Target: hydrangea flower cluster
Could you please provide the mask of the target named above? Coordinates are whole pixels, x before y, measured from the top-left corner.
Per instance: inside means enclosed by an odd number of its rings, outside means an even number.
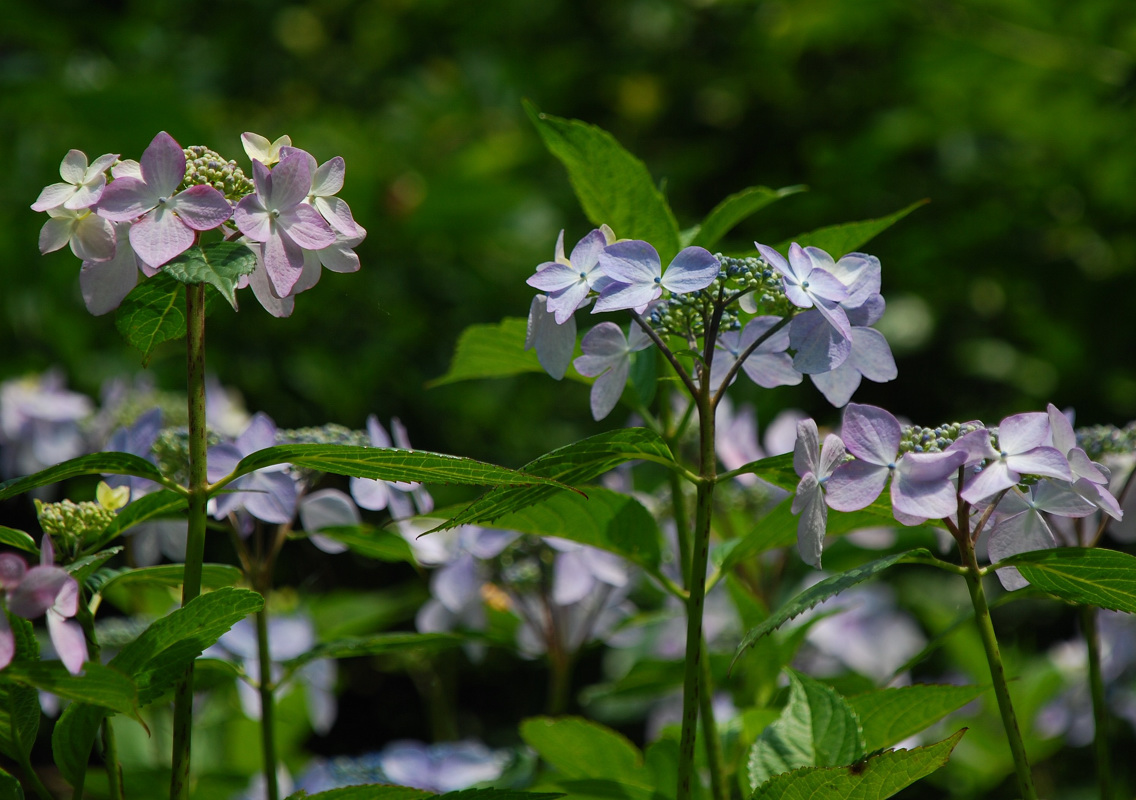
[[[1046,412],[1023,413],[1004,418],[995,429],[976,422],[946,425],[935,428],[902,427],[893,414],[874,406],[848,404],[839,437],[829,433],[822,451],[814,421],[800,422],[794,464],[801,479],[793,505],[794,513],[804,512],[798,527],[799,545],[804,559],[818,568],[828,508],[846,512],[860,510],[874,503],[890,480],[890,501],[895,519],[908,526],[941,519],[957,538],[963,530],[973,541],[982,530],[982,522],[972,531],[968,520],[959,521],[959,508],[968,508],[990,522],[987,550],[994,563],[1016,553],[1057,546],[1046,515],[1080,518],[1100,511],[1118,520],[1124,515],[1108,488],[1108,470],[1090,459],[1078,443],[1069,419],[1051,404]],[[1001,569],[998,574],[1007,589],[1026,585],[1016,570]]]
[[[183,148],[164,130],[155,136],[138,161],[121,160],[118,154],[105,154],[89,164],[85,153],[71,149],[60,166],[62,181],[45,188],[31,207],[50,216],[40,232],[40,251],[46,254],[68,245],[83,262],[80,280],[84,300],[91,314],[104,314],[116,308],[137,283],[139,271],[146,278],[193,246],[204,232],[218,230],[225,239],[243,241],[257,256],[257,268],[238,285],[251,286],[261,304],[275,316],[287,316],[294,308],[294,296],[316,284],[322,266],[337,272],[354,272],[361,266],[353,250],[367,234],[355,221],[346,203],[334,195],[342,188],[345,170],[343,158],[336,157],[322,165],[284,137],[271,144],[256,134],[246,133],[242,138],[252,164],[252,180],[232,161],[201,145]]]
[[[535,348],[540,363],[554,378],[561,379],[572,361],[576,334],[574,312],[595,301],[591,313],[626,310],[642,316],[627,337],[612,323],[602,323],[584,336],[581,346],[585,355],[574,362],[581,375],[598,378],[592,392],[592,416],[601,420],[615,407],[627,378],[630,352],[646,346],[645,327],[662,336],[677,337],[696,352],[713,319],[715,354],[709,373],[700,377],[716,392],[740,370],[764,388],[799,384],[806,374],[834,406],[846,405],[863,378],[884,383],[898,374],[890,348],[882,335],[871,326],[883,315],[885,304],[880,292],[880,263],[875,257],[855,252],[836,260],[820,248],[792,245],[787,259],[771,247],[755,243],[761,257],[732,258],[694,246],[681,250],[664,272],[658,252],[646,241],[617,239],[607,225],[587,233],[566,258],[561,231],[552,261],[540,264],[528,284],[547,293],[536,297],[530,308],[525,349]]]

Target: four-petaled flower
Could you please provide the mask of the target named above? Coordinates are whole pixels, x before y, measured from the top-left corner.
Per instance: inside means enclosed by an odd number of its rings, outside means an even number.
[[[613,241],[613,236],[608,229],[594,229],[583,237],[574,247],[570,258],[564,257],[563,230],[558,237],[555,260],[538,265],[537,272],[527,280],[528,285],[548,293],[547,309],[554,314],[557,325],[563,325],[585,301],[592,289],[602,290],[609,282],[600,266],[600,257],[605,247]]]
[[[965,483],[959,495],[968,503],[974,504],[1019,483],[1023,474],[1055,478],[1072,482],[1073,478],[1066,455],[1046,443],[1052,441],[1048,414],[1040,412],[1031,412],[1014,415],[1003,419],[997,429],[998,450],[991,445],[990,431],[984,429],[976,430],[959,438],[948,450],[965,452],[967,465],[986,460],[980,472]]]
[[[582,339],[581,345],[584,355],[577,357],[573,363],[580,375],[597,378],[592,387],[590,395],[593,419],[600,420],[606,417],[614,408],[621,396],[630,371],[630,353],[649,347],[650,341],[646,335],[637,325],[633,324],[629,336],[625,337],[619,326],[611,322],[602,322],[591,329]]]
[[[690,293],[709,286],[719,274],[720,264],[710,252],[698,246],[688,247],[678,253],[663,273],[659,253],[649,243],[638,240],[616,242],[606,247],[599,257],[599,269],[612,281],[603,287],[592,313],[625,309],[633,309],[642,314],[650,302],[660,297],[664,288],[676,294]]]
[[[76,149],[71,149],[60,164],[60,174],[64,181],[44,188],[31,208],[37,212],[62,207],[66,209],[76,211],[91,207],[101,198],[106,184],[106,170],[119,158],[118,154],[104,154],[89,165],[86,154]]]

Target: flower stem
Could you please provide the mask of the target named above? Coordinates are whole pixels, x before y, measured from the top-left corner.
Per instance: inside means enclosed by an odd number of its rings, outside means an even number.
[[[204,284],[191,284],[186,287],[188,422],[189,452],[188,528],[182,600],[183,607],[200,594],[208,495],[206,460],[207,440],[205,410],[205,329]],[[174,708],[172,769],[170,800],[184,800],[188,799],[192,725],[193,667],[192,662],[175,689]]]
[[[725,761],[713,709],[713,687],[708,649],[704,639],[701,648],[701,664],[700,710],[707,761],[710,767],[711,791],[711,800],[729,800],[730,795],[729,788],[725,781]]]
[[[261,733],[263,756],[263,767],[267,800],[278,800],[279,796],[277,781],[277,760],[274,730],[275,719],[274,696],[274,686],[272,680],[272,663],[269,645],[268,622],[268,612],[265,607],[256,613],[256,619],[259,665],[259,679],[258,686],[261,708]]]
[[[1098,608],[1083,605],[1080,609],[1082,630],[1087,645],[1089,678],[1095,726],[1094,735],[1097,765],[1098,783],[1101,800],[1112,800],[1113,794],[1111,761],[1109,753],[1108,718],[1101,664],[1100,641],[1097,619]]]
[[[1031,771],[1020,730],[1012,704],[1006,679],[1005,672],[982,583],[981,573],[969,537],[965,537],[960,544],[967,570],[965,575],[975,612],[975,618],[986,655],[997,700],[1008,742],[1014,762],[1019,791],[1023,800],[1039,800],[1033,784]]]

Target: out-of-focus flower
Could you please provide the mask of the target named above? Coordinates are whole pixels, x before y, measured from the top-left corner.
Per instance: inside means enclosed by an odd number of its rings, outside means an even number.
[[[556,380],[561,380],[565,375],[575,349],[576,341],[576,327],[575,318],[571,316],[562,324],[556,323],[554,313],[547,309],[548,296],[539,293],[533,298],[528,317],[524,350],[535,348],[539,362],[548,374]]]
[[[362,478],[352,478],[349,485],[352,497],[360,507],[370,510],[388,509],[393,518],[398,519],[408,517],[415,513],[426,514],[433,510],[433,499],[420,484],[377,480]],[[412,450],[406,428],[398,418],[392,418],[390,427],[394,438],[393,442],[379,422],[376,415],[371,415],[367,418],[366,425],[371,446],[376,447]]]
[[[783,328],[761,343],[746,359],[741,369],[755,383],[764,388],[800,384],[803,376],[793,368],[792,359],[786,351],[789,346],[789,333]],[[711,387],[717,391],[726,375],[742,353],[755,341],[782,320],[778,316],[761,316],[750,320],[742,331],[729,331],[720,335],[717,344],[718,349],[711,370]]]
[[[295,481],[288,473],[286,464],[278,464],[235,478],[217,498],[211,514],[219,520],[242,508],[255,517],[266,522],[281,524],[289,522],[295,513],[297,497]],[[235,442],[216,445],[208,449],[208,480],[214,483],[231,473],[243,458],[255,452],[276,445],[276,427],[272,420],[263,413],[257,413]]]
[[[17,556],[8,555],[0,566],[0,570],[4,575],[0,583],[7,596],[7,611],[29,620],[45,614],[52,644],[67,670],[73,674],[78,674],[88,657],[85,637],[77,622],[70,620],[78,611],[79,589],[78,582],[64,570],[54,566],[54,552],[50,537],[45,535],[41,544],[41,564],[28,570],[22,561],[16,563]],[[15,652],[13,639],[6,615],[0,612],[0,659],[7,655],[0,667],[7,666]]]
[[[297,779],[296,788],[312,794],[338,788],[380,783],[391,783],[441,793],[462,790],[499,779],[511,759],[507,751],[493,750],[478,742],[468,740],[430,745],[412,740],[401,740],[390,743],[379,752],[356,757],[339,757],[328,760],[317,760]]]
[[[94,404],[87,396],[66,390],[64,377],[60,372],[52,370],[41,374],[0,382],[0,473],[7,477],[32,473],[82,454],[88,449],[78,423],[93,412]]]

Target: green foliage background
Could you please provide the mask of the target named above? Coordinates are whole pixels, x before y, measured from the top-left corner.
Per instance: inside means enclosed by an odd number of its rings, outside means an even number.
[[[402,416],[416,445],[513,464],[599,429],[587,416],[586,387],[533,376],[422,389],[445,370],[458,335],[467,325],[526,314],[532,293],[523,281],[551,252],[560,227],[570,244],[588,230],[561,166],[547,154],[521,108],[522,97],[558,116],[584,119],[610,131],[652,169],[685,228],[725,196],[750,184],[810,186],[739,226],[723,247],[736,253],[827,224],[884,215],[926,196],[932,202],[870,244],[884,265],[885,327],[900,362],[896,383],[863,386],[856,397],[930,424],[1042,408],[1047,401],[1078,409],[1078,422],[1124,422],[1136,415],[1132,273],[1136,264],[1136,6],[1125,0],[870,0],[727,1],[319,0],[304,2],[45,1],[7,4],[0,44],[0,379],[59,364],[75,388],[93,393],[104,379],[141,368],[108,319],[89,317],[78,294],[78,262],[67,250],[41,258],[35,242],[44,217],[28,209],[69,148],[136,158],[159,129],[186,145],[204,143],[244,163],[239,133],[287,134],[322,161],[338,153],[349,165],[344,197],[368,232],[359,275],[326,274],[287,320],[273,320],[244,292],[239,316],[221,306],[208,332],[211,369],[285,427],[332,421],[360,427],[368,413]],[[819,394],[806,387],[762,393],[762,412],[793,404],[834,420]],[[167,389],[184,385],[183,349],[169,344],[149,367]]]

